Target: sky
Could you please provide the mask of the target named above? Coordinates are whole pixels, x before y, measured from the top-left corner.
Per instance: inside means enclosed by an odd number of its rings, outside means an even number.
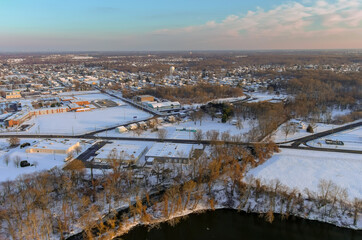
[[[180,50],[249,50],[272,49],[345,49],[362,48],[362,0],[323,0],[319,1],[303,0],[288,1],[284,0],[198,0],[136,0],[130,1],[122,0],[0,0],[0,52],[21,51],[137,51]]]

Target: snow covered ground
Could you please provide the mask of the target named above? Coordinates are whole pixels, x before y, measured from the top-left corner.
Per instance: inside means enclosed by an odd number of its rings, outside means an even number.
[[[99,100],[106,99],[111,100],[121,105],[124,105],[125,103],[123,101],[105,94],[99,93],[93,92],[95,93],[86,94],[74,95],[74,97],[80,100],[84,101],[88,101]],[[72,94],[71,96],[73,96]]]
[[[152,115],[127,105],[117,107],[97,109],[87,112],[69,112],[56,114],[42,115],[34,117],[25,123],[34,124],[27,132],[19,132],[19,134],[66,134],[71,135],[84,133],[118,125],[121,125],[134,120],[133,116],[137,116],[136,120],[140,120],[149,118]]]
[[[289,96],[281,94],[280,95],[272,94],[266,93],[268,92],[263,93],[259,92],[254,92],[248,93],[250,92],[246,93],[251,97],[249,102],[253,102],[268,101],[276,100],[280,101],[283,100]]]
[[[353,129],[342,132],[341,132],[326,136],[327,137],[317,139],[313,141],[308,142],[307,145],[315,147],[330,148],[342,149],[357,150],[362,150],[362,127],[358,127],[358,128]],[[344,145],[330,145],[325,143],[326,138],[327,139],[334,140],[343,141]]]
[[[208,131],[215,130],[220,132],[220,136],[224,132],[229,131],[231,136],[234,135],[244,134],[250,130],[250,121],[243,121],[243,128],[239,130],[236,126],[229,123],[221,123],[220,119],[214,119],[214,122],[210,117],[205,117],[202,121],[201,126],[198,120],[195,125],[194,121],[188,120],[179,123],[162,123],[159,127],[167,130],[167,138],[172,139],[194,139],[194,135],[193,132],[180,131],[176,131],[176,129],[181,128],[189,128],[197,130],[201,129],[204,134]],[[147,131],[144,131],[138,136],[135,131],[130,131],[122,133],[117,133],[119,132],[113,131],[103,132],[98,135],[101,136],[126,137],[139,137],[154,138],[158,138],[157,131],[152,131],[148,129]]]
[[[276,142],[280,142],[289,141],[303,137],[313,134],[307,132],[306,129],[297,129],[297,130],[294,134],[290,134],[286,137],[284,131],[283,133],[283,128],[285,124],[282,124],[272,135],[273,140]],[[343,126],[352,123],[348,123],[341,125],[329,124],[317,123],[315,124],[314,133],[322,132]],[[310,124],[307,122],[302,122],[307,126]],[[356,122],[360,121],[358,120],[359,121],[354,121]]]
[[[357,154],[335,153],[303,150],[287,149],[282,149],[281,153],[277,153],[270,159],[263,164],[251,170],[248,174],[260,179],[264,182],[267,183],[275,179],[279,179],[281,183],[292,189],[295,188],[303,194],[305,188],[318,193],[318,185],[322,179],[329,181],[330,180],[339,186],[347,189],[348,193],[348,199],[352,201],[356,198],[362,199],[362,162],[361,155]]]
[[[0,139],[0,182],[8,180],[12,180],[16,179],[19,175],[26,174],[30,174],[39,171],[48,170],[54,167],[61,167],[65,164],[64,159],[67,157],[66,154],[57,154],[35,153],[26,153],[26,148],[21,149],[19,146],[15,148],[9,148],[9,144],[6,139]],[[14,163],[14,159],[18,156],[22,162],[22,160],[27,160],[30,164],[34,164],[38,166],[31,166],[23,168],[17,167]],[[20,144],[27,142],[33,145],[39,142],[39,140],[33,139],[21,139]],[[4,160],[7,155],[10,159],[8,165]],[[87,144],[86,145],[82,145],[84,150],[91,145]],[[55,141],[59,142],[65,139],[55,139]]]

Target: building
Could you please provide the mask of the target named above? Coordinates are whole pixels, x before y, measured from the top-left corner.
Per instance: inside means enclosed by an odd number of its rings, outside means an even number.
[[[58,154],[67,154],[72,151],[76,150],[76,148],[80,147],[80,143],[77,141],[65,139],[63,140],[44,140],[39,142],[26,150],[27,153],[37,153]]]
[[[136,145],[120,144],[116,144],[112,143],[114,144],[107,144],[95,153],[98,155],[93,160],[98,163],[103,163],[107,164],[107,160],[112,156],[112,152],[121,161],[127,163],[131,163],[133,164],[137,162],[148,149],[148,146]]]
[[[128,131],[126,127],[122,126],[116,128],[116,132],[121,133],[127,132]]]
[[[6,119],[5,122],[6,126],[11,127],[15,126],[20,125],[27,120],[31,119],[31,117],[39,115],[45,115],[50,114],[63,113],[69,111],[69,107],[56,107],[52,108],[45,108],[29,110],[24,110],[17,113]]]
[[[22,97],[20,93],[20,91],[16,90],[12,90],[14,91],[6,91],[5,94],[5,98],[8,99],[17,99]]]
[[[146,105],[151,108],[158,111],[163,111],[176,110],[180,110],[181,108],[181,106],[179,102],[147,102]]]
[[[203,149],[203,145],[187,144],[165,143],[155,143],[151,148],[145,155],[146,162],[150,162],[155,161],[163,163],[176,163],[189,164],[190,160],[194,158],[194,153],[196,149],[199,150]]]
[[[151,102],[155,101],[153,96],[149,95],[140,95],[136,97],[136,100],[140,102]]]

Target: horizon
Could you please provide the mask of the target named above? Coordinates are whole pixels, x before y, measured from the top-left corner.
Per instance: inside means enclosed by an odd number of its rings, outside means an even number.
[[[258,0],[251,2],[232,0],[225,3],[218,0],[201,0],[196,2],[189,0],[171,4],[164,0],[150,2],[143,0],[123,3],[113,0],[102,2],[95,0],[86,1],[82,0],[74,2],[67,0],[60,2],[51,2],[43,0],[36,0],[29,2],[25,0],[12,1],[4,0],[0,4],[0,52],[76,52],[159,51],[224,51],[317,50],[362,49],[362,0],[333,0],[323,1],[297,0],[293,1],[283,0],[270,1],[264,0]]]

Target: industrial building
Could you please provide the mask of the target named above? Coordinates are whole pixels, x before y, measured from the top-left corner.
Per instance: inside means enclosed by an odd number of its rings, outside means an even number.
[[[146,105],[151,108],[158,111],[163,111],[176,110],[180,110],[181,108],[181,106],[179,102],[147,102]]]
[[[80,147],[80,142],[72,140],[66,140],[68,139],[62,140],[51,140],[47,139],[39,142],[26,150],[27,153],[36,153],[57,154],[68,154],[68,153],[73,151],[78,147]]]
[[[107,163],[107,161],[111,155],[112,151],[114,151],[114,152],[120,161],[127,163],[136,163],[148,149],[146,146],[136,145],[121,144],[117,144],[113,143],[114,144],[107,144],[99,150],[97,151],[97,155],[94,159],[95,162],[100,163]]]
[[[147,153],[146,152],[145,158],[147,162],[153,162],[155,161],[163,163],[176,163],[189,164],[190,160],[194,158],[194,150],[203,150],[203,145],[187,144],[165,143],[155,143]]]
[[[153,96],[149,95],[140,95],[136,97],[136,100],[139,102],[151,102],[155,101]]]

